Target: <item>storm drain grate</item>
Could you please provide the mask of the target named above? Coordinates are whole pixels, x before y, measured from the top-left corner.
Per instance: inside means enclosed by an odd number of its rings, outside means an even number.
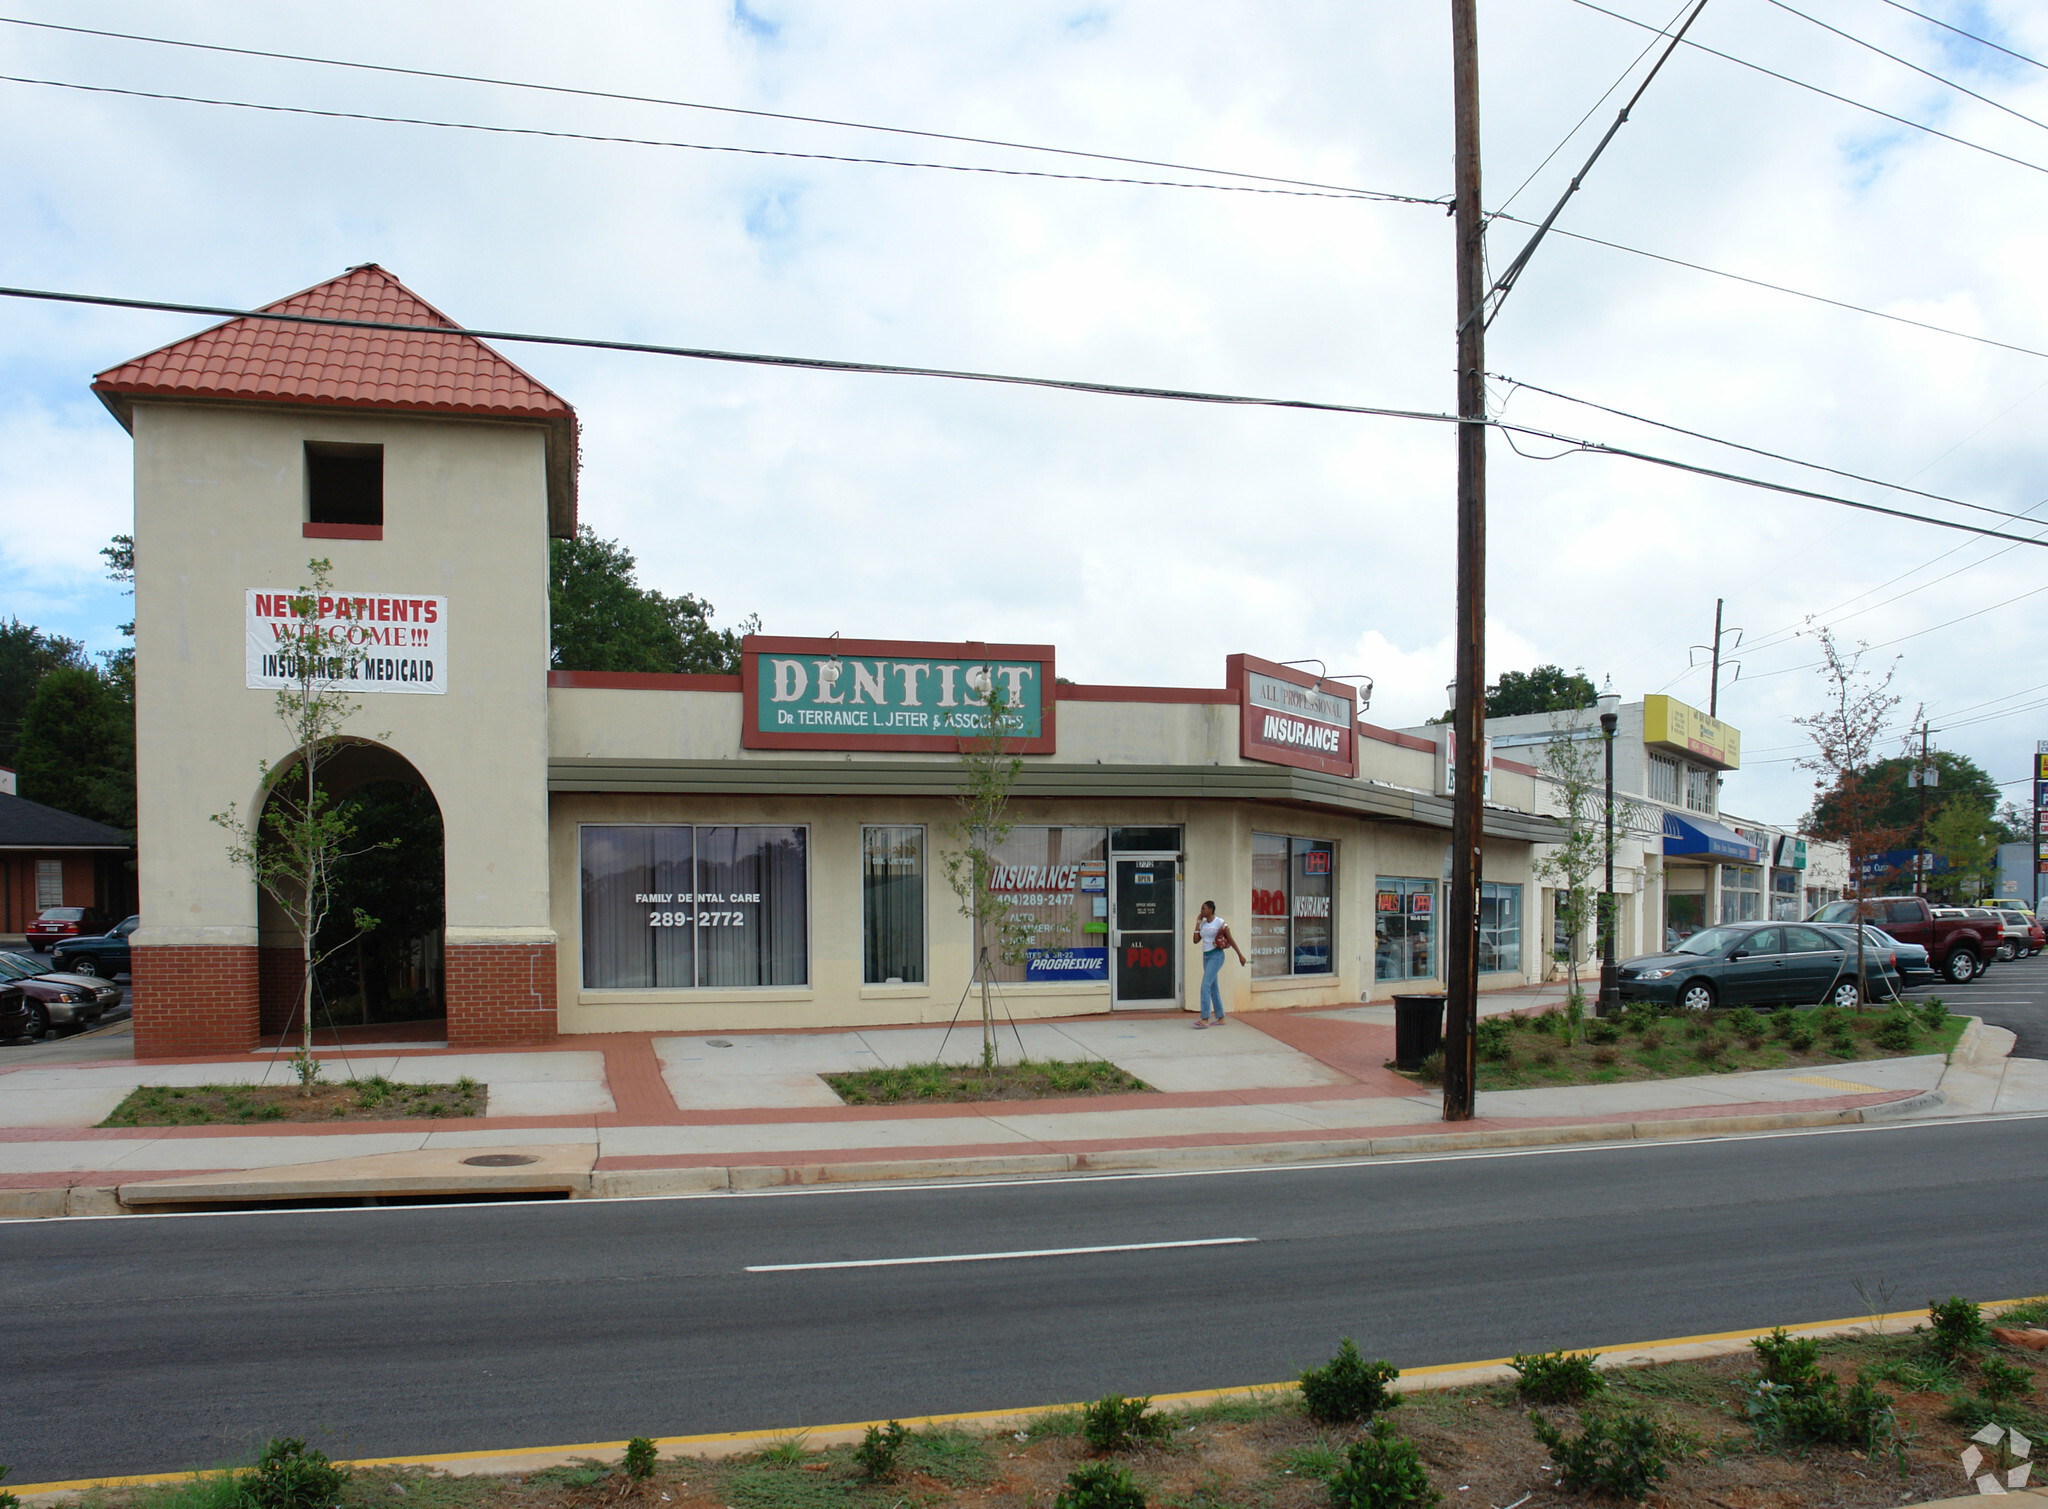
[[[487,1167],[506,1167],[533,1164],[540,1160],[534,1156],[508,1153],[475,1155],[461,1160],[465,1165]]]

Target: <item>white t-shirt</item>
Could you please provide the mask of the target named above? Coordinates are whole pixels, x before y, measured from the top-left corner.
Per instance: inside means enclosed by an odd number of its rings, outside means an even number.
[[[1227,924],[1221,917],[1197,924],[1203,953],[1213,952],[1218,949],[1217,937]]]

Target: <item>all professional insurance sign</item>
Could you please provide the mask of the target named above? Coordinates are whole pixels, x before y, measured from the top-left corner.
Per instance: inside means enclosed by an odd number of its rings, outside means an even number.
[[[336,593],[313,601],[320,643],[341,674],[335,680],[350,691],[443,694],[448,690],[446,597]],[[293,606],[309,601],[303,594],[248,588],[245,608],[246,687],[280,690],[294,685],[299,673],[295,653],[304,642],[305,621]]]
[[[1006,747],[1017,753],[1053,753],[1055,746],[1054,651],[1048,646],[907,642],[750,636],[742,643],[743,748],[958,752],[965,742],[988,737],[992,696],[1001,701]]]
[[[1357,776],[1356,694],[1352,686],[1246,655],[1232,655],[1227,662],[1227,685],[1238,693],[1241,722],[1240,754],[1243,758],[1349,777]]]

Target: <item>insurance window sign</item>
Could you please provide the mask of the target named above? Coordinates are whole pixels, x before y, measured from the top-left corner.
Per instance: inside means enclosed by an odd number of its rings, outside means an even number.
[[[1227,658],[1227,685],[1238,693],[1241,726],[1240,753],[1242,758],[1349,777],[1357,775],[1356,724],[1356,693],[1350,685],[1242,654]]]
[[[743,748],[959,752],[965,744],[989,736],[992,704],[1000,702],[1007,751],[1026,754],[1055,752],[1055,654],[1050,646],[801,639],[749,635],[742,643]]]
[[[316,681],[352,692],[445,694],[448,687],[447,633],[448,605],[444,596],[337,592],[314,594],[251,588],[245,591],[246,687],[253,689],[286,689],[299,685],[305,651],[314,645],[325,667],[315,666]]]

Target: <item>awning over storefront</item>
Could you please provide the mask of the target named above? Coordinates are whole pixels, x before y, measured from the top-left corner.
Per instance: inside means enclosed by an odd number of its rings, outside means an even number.
[[[1669,856],[1701,856],[1713,862],[1733,861],[1750,864],[1760,863],[1760,849],[1730,827],[1703,818],[1683,817],[1667,811],[1663,816],[1664,838],[1664,855]]]

